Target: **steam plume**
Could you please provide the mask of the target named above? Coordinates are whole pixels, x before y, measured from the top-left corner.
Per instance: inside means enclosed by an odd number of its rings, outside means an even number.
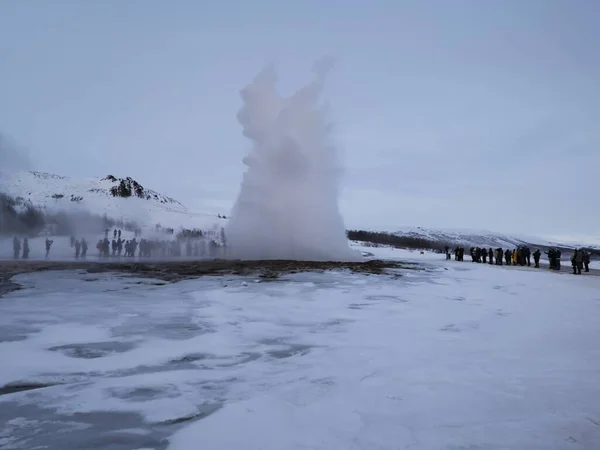
[[[230,257],[246,259],[348,260],[359,259],[358,253],[350,250],[338,204],[340,171],[335,147],[330,139],[330,127],[326,120],[324,108],[317,103],[324,86],[325,77],[332,66],[332,59],[323,59],[314,65],[315,79],[288,98],[281,98],[276,89],[277,76],[273,67],[266,67],[241,93],[244,104],[237,117],[245,135],[253,142],[251,150],[243,162],[248,165],[227,231]]]

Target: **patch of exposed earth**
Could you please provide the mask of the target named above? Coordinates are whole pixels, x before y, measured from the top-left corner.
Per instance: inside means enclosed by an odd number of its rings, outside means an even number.
[[[282,275],[303,272],[322,272],[332,270],[349,270],[356,273],[371,274],[385,274],[387,269],[423,269],[417,263],[393,261],[373,260],[358,262],[320,261],[270,260],[247,261],[233,260],[216,260],[180,261],[176,260],[162,261],[118,261],[100,262],[78,261],[0,261],[0,297],[22,287],[10,280],[14,275],[39,271],[60,270],[83,270],[89,273],[102,273],[111,272],[122,273],[162,280],[166,282],[173,282],[205,276],[233,275],[248,276],[257,276],[265,280],[273,280]]]

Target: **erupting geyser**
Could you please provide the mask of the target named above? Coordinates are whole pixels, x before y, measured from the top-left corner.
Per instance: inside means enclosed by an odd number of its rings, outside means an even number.
[[[344,260],[361,260],[359,253],[350,249],[344,225],[338,207],[338,193],[340,174],[335,147],[330,140],[330,124],[326,121],[324,108],[317,103],[324,84],[324,78],[331,65],[329,60],[324,60],[315,66],[315,80],[288,98],[281,98],[276,89],[276,75],[273,68],[266,68],[241,93],[244,104],[237,117],[244,130],[244,135],[252,141],[252,148],[243,162],[248,166],[228,227],[228,253],[230,257],[244,259]]]

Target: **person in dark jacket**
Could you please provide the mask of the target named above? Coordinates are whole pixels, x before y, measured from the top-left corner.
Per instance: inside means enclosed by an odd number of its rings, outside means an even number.
[[[489,264],[494,264],[494,253],[492,249],[493,248],[489,248],[488,252]]]
[[[548,256],[549,263],[549,267],[551,270],[555,270],[556,268],[556,251],[554,248],[550,248],[547,252],[545,252]]]
[[[503,264],[504,253],[502,248],[497,248],[496,251],[496,264],[502,266]]]
[[[84,258],[85,258],[87,253],[88,247],[87,241],[83,238],[82,237],[81,244],[81,257]]]
[[[573,254],[571,258],[571,261],[573,269],[573,274],[581,274],[581,270],[583,265],[583,254],[581,249],[576,249]]]
[[[81,244],[79,240],[76,240],[74,244],[75,250],[75,259],[79,259],[80,255],[81,248]]]
[[[539,266],[541,255],[541,253],[539,249],[535,249],[537,250],[533,253],[535,268],[539,268],[541,266]]]
[[[45,257],[47,258],[49,257],[49,253],[51,248],[52,243],[53,245],[53,240],[49,240],[48,237],[45,242],[45,246],[46,250]]]
[[[512,257],[512,253],[510,249],[507,249],[504,254],[505,258],[506,265],[511,265]]]
[[[585,250],[583,250],[583,264],[585,268],[585,272],[589,272],[590,257],[590,253]]]
[[[27,260],[30,252],[30,250],[27,238],[24,238],[23,243],[23,249],[22,258]]]
[[[19,239],[15,236],[13,239],[13,255],[14,259],[18,259],[21,249],[21,243]]]
[[[530,268],[531,264],[531,251],[529,247],[525,247],[524,252],[525,262]]]

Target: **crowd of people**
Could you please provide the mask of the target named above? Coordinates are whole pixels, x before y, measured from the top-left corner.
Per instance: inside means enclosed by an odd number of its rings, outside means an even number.
[[[149,238],[141,238],[142,231],[136,227],[133,239],[123,239],[121,229],[113,229],[110,237],[111,230],[107,228],[102,239],[98,240],[96,246],[99,258],[171,258],[178,257],[217,258],[226,256],[227,250],[225,233],[222,227],[220,231],[185,230],[177,236],[169,239]],[[534,268],[540,268],[541,251],[537,249],[533,252],[524,244],[514,249],[470,247],[469,252],[472,262],[494,265],[531,266],[533,261]],[[591,256],[585,249],[575,249],[571,258],[572,274],[588,273]],[[28,239],[20,240],[16,235],[13,239],[13,259],[29,259],[30,247]],[[86,259],[88,251],[88,244],[85,238],[77,239],[71,235],[70,246],[74,251],[74,259]],[[549,269],[561,271],[561,250],[557,248],[550,248],[545,252],[549,261]],[[457,246],[453,251],[455,261],[464,261],[465,248]],[[49,258],[53,240],[45,238],[45,257]],[[445,246],[446,260],[452,260],[452,254],[449,246]],[[170,237],[173,233],[166,232]]]
[[[226,253],[226,246],[223,241],[219,242],[215,239],[211,239],[201,236],[192,238],[176,239],[150,239],[142,238],[138,241],[136,237],[129,240],[122,239],[119,233],[113,237],[112,241],[105,237],[99,240],[96,246],[101,258],[127,257],[152,258],[169,258],[186,256],[187,257],[208,257],[213,258],[224,257]]]
[[[224,228],[219,231],[213,230],[185,230],[177,236],[169,229],[165,229],[163,233],[159,233],[160,238],[153,232],[154,238],[141,238],[142,233],[141,229],[134,229],[132,239],[126,239],[122,230],[118,229],[110,230],[105,228],[104,237],[97,241],[96,246],[99,258],[167,258],[181,257],[214,258],[225,257],[227,248]],[[16,235],[13,239],[13,259],[30,259],[30,244],[28,238],[19,239]],[[70,236],[70,243],[75,259],[85,259],[88,255],[88,243],[85,238],[78,239],[74,236]],[[46,252],[44,257],[49,258],[53,240],[46,238],[45,243]]]
[[[490,248],[470,247],[469,252],[473,263],[487,263],[491,265],[508,265],[531,266],[531,259],[533,258],[534,268],[540,268],[541,251],[537,249],[532,253],[529,247],[522,245],[514,249]],[[571,265],[573,269],[573,274],[581,274],[583,270],[588,273],[591,256],[589,252],[584,249],[575,249],[571,259]],[[544,252],[548,257],[550,270],[561,271],[561,250],[557,248],[551,248]],[[456,247],[453,252],[455,261],[464,261],[464,255],[465,249],[461,247]],[[445,253],[447,261],[452,259],[450,246],[445,246]]]
[[[30,249],[29,242],[27,238],[23,238],[23,243],[16,235],[13,239],[13,256],[15,260],[20,258],[25,259],[29,259]],[[46,238],[45,243],[45,257],[48,258],[50,251],[52,245],[54,241]]]

